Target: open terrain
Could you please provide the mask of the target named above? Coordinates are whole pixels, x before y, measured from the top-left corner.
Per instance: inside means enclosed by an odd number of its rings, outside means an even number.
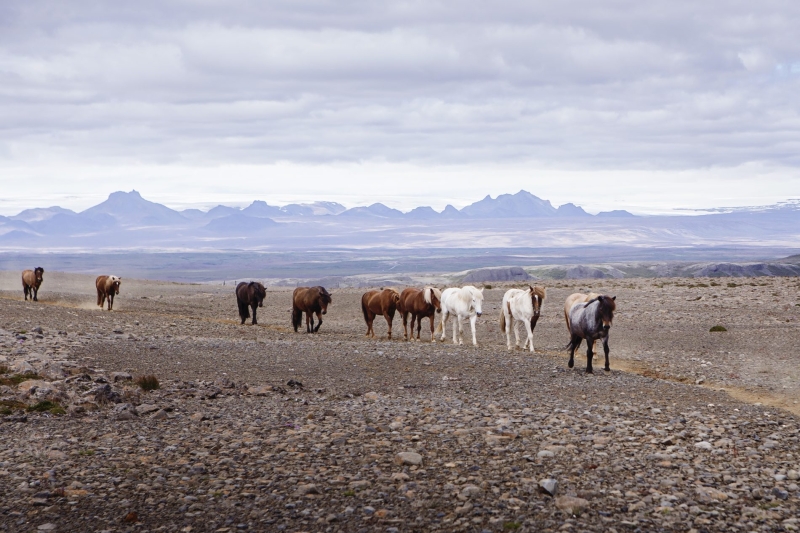
[[[485,290],[484,314],[478,321],[478,347],[447,342],[403,342],[401,319],[395,317],[395,340],[367,340],[359,303],[362,290],[338,289],[318,335],[295,333],[289,327],[291,288],[270,289],[257,326],[239,325],[232,286],[185,284],[124,279],[113,313],[95,307],[94,276],[46,272],[38,303],[23,302],[17,271],[0,273],[0,409],[0,527],[7,531],[522,531],[795,530],[800,507],[798,433],[800,390],[794,350],[800,339],[799,278],[560,280],[547,282],[548,298],[534,334],[536,353],[508,352],[498,326],[498,309],[505,286]],[[563,299],[570,293],[589,290],[617,295],[618,310],[611,333],[611,373],[584,374],[585,356],[577,355],[575,369],[566,369]],[[128,379],[155,374],[161,388],[146,393]],[[378,317],[375,333],[385,334],[386,324]],[[728,331],[708,332],[716,324]],[[428,340],[426,320],[421,339]]]

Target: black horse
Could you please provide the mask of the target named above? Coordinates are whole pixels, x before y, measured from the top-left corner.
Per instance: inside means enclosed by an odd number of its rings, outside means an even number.
[[[258,307],[263,307],[263,301],[266,296],[266,288],[259,282],[251,281],[250,283],[242,282],[237,285],[235,293],[236,293],[239,312],[241,319],[241,324],[244,324],[246,319],[250,317],[249,308],[252,307],[252,325],[257,324],[256,311]]]

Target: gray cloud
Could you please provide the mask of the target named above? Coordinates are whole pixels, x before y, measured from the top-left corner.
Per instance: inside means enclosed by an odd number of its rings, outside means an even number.
[[[576,172],[589,181],[594,171],[695,171],[706,168],[740,168],[755,164],[785,170],[785,180],[772,180],[775,197],[800,189],[800,39],[800,5],[793,2],[572,1],[557,4],[516,2],[216,2],[138,2],[129,6],[76,0],[72,2],[3,2],[0,16],[0,168],[36,167],[80,170],[85,165],[107,165],[110,175],[129,165],[270,165],[284,160],[299,165],[379,161],[423,167],[447,165],[534,166]]]

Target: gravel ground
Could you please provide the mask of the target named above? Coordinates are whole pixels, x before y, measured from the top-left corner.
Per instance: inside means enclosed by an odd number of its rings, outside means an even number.
[[[800,313],[797,278],[558,281],[550,284],[543,314],[534,333],[536,353],[506,351],[497,318],[504,287],[488,290],[478,329],[479,347],[366,339],[359,306],[361,290],[336,290],[319,334],[294,333],[290,328],[290,290],[270,290],[257,326],[239,325],[232,287],[124,280],[113,313],[95,307],[93,277],[47,272],[38,303],[23,302],[15,273],[0,273],[0,335],[0,530],[13,531],[680,531],[778,531],[798,528],[798,403],[800,392],[790,349],[797,344]],[[568,293],[590,290],[617,295],[618,311],[611,335],[611,373],[584,374],[585,356],[576,356],[576,369],[567,369],[562,304]],[[161,388],[145,393],[132,380],[153,374]],[[376,334],[385,334],[386,325],[376,318]],[[727,332],[709,333],[719,323]]]

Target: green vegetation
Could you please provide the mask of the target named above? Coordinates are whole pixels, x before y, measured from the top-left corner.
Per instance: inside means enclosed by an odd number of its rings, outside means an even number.
[[[492,285],[488,284],[485,284],[484,287],[484,289],[490,290],[492,289]]]
[[[53,402],[48,400],[44,400],[37,403],[26,408],[30,412],[49,412],[55,415],[62,415],[67,413],[62,406],[56,402]]]
[[[711,327],[709,331],[710,332],[724,332],[728,330],[723,326],[719,325],[714,325],[716,326]]]
[[[42,377],[36,374],[24,374],[20,375],[14,375],[7,377],[0,378],[0,385],[12,386],[16,386],[25,381],[32,380],[42,379]]]
[[[355,495],[355,491],[351,489],[349,489],[344,491],[344,496],[353,496]]]
[[[10,370],[8,366],[0,364],[0,374],[6,374],[10,372]]]
[[[503,523],[503,530],[506,531],[515,531],[521,528],[522,524],[520,522],[512,521],[508,521]]]
[[[153,375],[148,375],[146,376],[141,376],[135,380],[136,384],[143,390],[146,391],[150,391],[155,390],[161,388],[158,379]]]
[[[734,288],[740,286],[733,282],[729,282],[728,284],[727,282],[727,287],[730,288]]]

